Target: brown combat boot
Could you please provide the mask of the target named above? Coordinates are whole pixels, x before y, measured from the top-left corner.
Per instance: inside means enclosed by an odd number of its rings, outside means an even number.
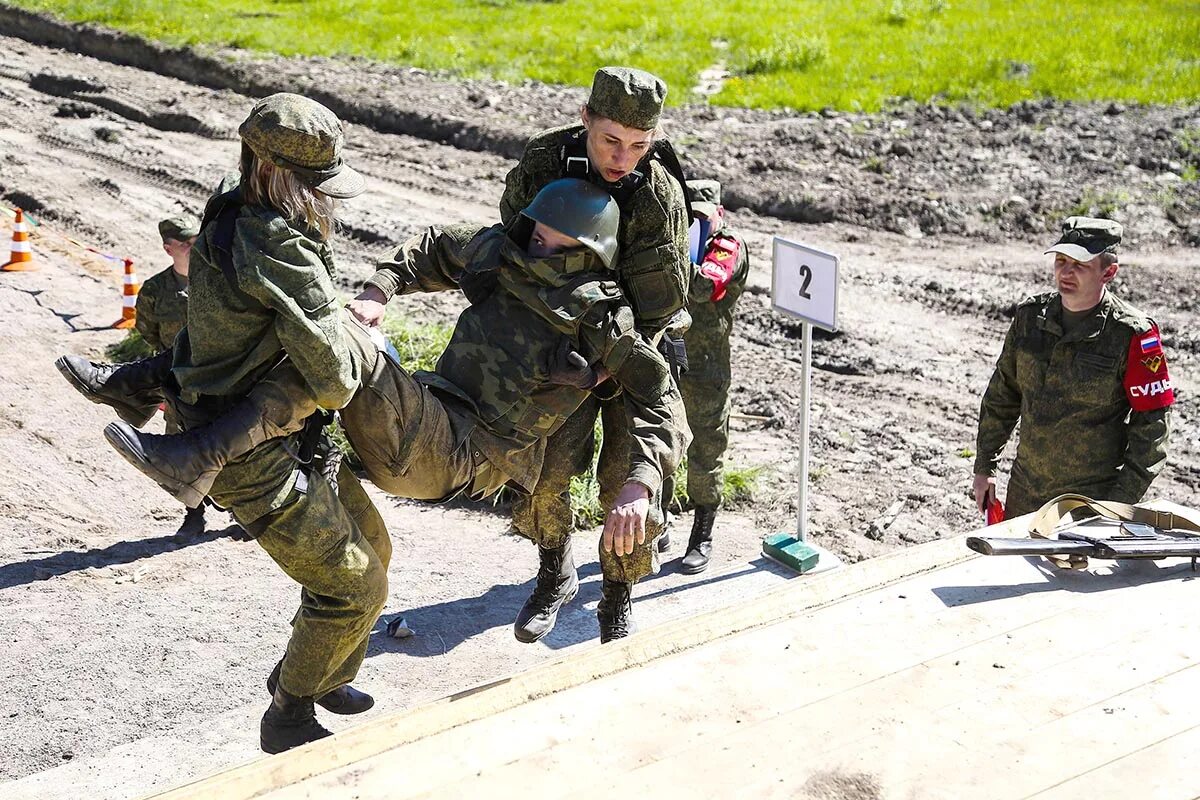
[[[712,549],[713,527],[717,508],[697,506],[694,512],[694,521],[686,552],[682,560],[680,569],[683,574],[694,574],[702,572],[708,567],[711,557]]]
[[[540,563],[534,591],[521,609],[514,624],[514,636],[519,642],[530,643],[538,641],[551,631],[555,625],[560,608],[576,596],[579,584],[572,557],[571,540],[569,536],[562,545],[556,548],[539,548]]]
[[[597,607],[597,617],[599,622],[601,643],[606,643],[612,640],[622,638],[636,632],[637,627],[633,618],[631,598],[633,583],[626,583],[604,579],[602,583],[602,597]]]
[[[81,356],[67,355],[55,360],[55,366],[69,383],[92,402],[112,406],[120,418],[130,425],[139,428],[146,424],[163,401],[162,385],[169,379],[173,358],[172,350],[168,350],[140,361],[118,364],[91,362]]]
[[[272,702],[262,718],[260,725],[260,747],[266,753],[275,754],[333,735],[316,720],[313,697],[295,697],[278,686],[273,694]]]
[[[199,506],[208,494],[218,474],[227,462],[245,454],[275,436],[264,422],[258,408],[248,400],[242,400],[209,424],[179,434],[163,435],[143,433],[121,422],[110,423],[104,430],[105,438],[131,464],[151,478],[169,493],[189,507]]]

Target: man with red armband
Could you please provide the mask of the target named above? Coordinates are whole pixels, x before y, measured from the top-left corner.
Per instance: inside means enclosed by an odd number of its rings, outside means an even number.
[[[713,526],[722,498],[724,455],[728,445],[731,374],[730,341],[735,308],[745,286],[749,268],[747,248],[740,236],[726,228],[719,181],[712,180],[688,180],[686,186],[693,214],[707,229],[706,241],[701,242],[699,263],[690,281],[688,306],[693,322],[684,336],[689,365],[679,382],[693,440],[688,450],[687,491],[695,508],[692,532],[680,568],[686,574],[700,573],[708,567],[712,551]],[[663,500],[670,501],[673,481],[663,489]]]
[[[1056,292],[1036,295],[1018,305],[992,377],[981,401],[973,493],[981,512],[996,500],[995,477],[999,456],[1019,419],[1019,446],[1008,484],[1006,517],[1010,518],[1033,511],[1055,496],[1068,492],[1131,504],[1141,499],[1166,461],[1170,407],[1174,400],[1159,328],[1145,313],[1115,296],[1107,287],[1119,270],[1116,252],[1122,236],[1122,226],[1111,220],[1071,216],[1064,222],[1060,239],[1046,252],[1053,255]]]

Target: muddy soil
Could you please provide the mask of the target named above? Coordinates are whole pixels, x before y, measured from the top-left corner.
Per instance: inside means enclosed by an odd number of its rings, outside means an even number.
[[[919,107],[873,117],[765,114],[694,108],[673,112],[672,130],[693,158],[729,182],[733,222],[749,242],[753,272],[734,338],[735,382],[731,463],[767,467],[755,504],[721,516],[717,562],[708,574],[689,578],[676,571],[690,517],[685,514],[663,573],[638,589],[637,613],[644,627],[710,607],[788,579],[758,556],[761,535],[794,524],[801,326],[770,310],[770,241],[779,234],[839,253],[843,261],[840,331],[815,339],[810,510],[813,539],[851,562],[978,526],[968,497],[976,410],[1014,301],[1048,284],[1045,225],[1077,187],[1122,188],[1141,199],[1168,185],[1186,212],[1175,220],[1149,200],[1127,204],[1132,235],[1115,290],[1152,313],[1163,327],[1178,397],[1172,459],[1151,494],[1194,506],[1200,499],[1200,437],[1192,389],[1197,368],[1197,250],[1182,243],[1194,240],[1196,187],[1181,180],[1176,133],[1196,123],[1196,108],[1037,107],[977,115]],[[256,546],[236,541],[226,517],[211,512],[211,532],[189,539],[173,536],[181,508],[113,455],[99,434],[110,415],[67,389],[51,365],[60,352],[100,353],[122,334],[107,327],[120,313],[120,267],[103,254],[132,257],[144,274],[166,266],[154,227],[175,210],[199,211],[210,189],[236,162],[235,128],[253,98],[200,74],[169,78],[169,52],[140,69],[0,36],[0,119],[1,205],[30,210],[41,271],[0,276],[0,439],[9,462],[0,475],[0,607],[4,622],[0,745],[5,797],[128,797],[247,759],[255,754],[253,725],[264,701],[259,684],[281,652],[295,590]],[[373,261],[423,226],[452,221],[492,222],[515,140],[571,113],[581,96],[571,89],[464,82],[354,62],[256,60],[237,69],[301,89],[318,81],[338,88],[364,121],[386,104],[441,125],[468,118],[457,139],[436,127],[401,133],[385,122],[350,124],[348,157],[369,179],[369,194],[344,206],[345,230],[335,244],[347,293],[371,273]],[[589,532],[578,549],[585,588],[550,639],[531,648],[515,644],[507,627],[531,586],[536,554],[528,544],[505,534],[504,509],[423,507],[374,494],[396,541],[388,615],[404,613],[420,635],[402,642],[377,636],[362,677],[386,713],[535,664],[571,648],[594,646],[598,578]],[[462,305],[453,295],[402,297],[389,312],[450,322]],[[886,145],[882,172],[859,165]],[[802,212],[807,194],[828,205],[829,213]],[[898,502],[900,511],[889,525],[873,524]],[[997,214],[977,209],[983,198],[1006,209]],[[875,141],[865,156],[837,153]]]

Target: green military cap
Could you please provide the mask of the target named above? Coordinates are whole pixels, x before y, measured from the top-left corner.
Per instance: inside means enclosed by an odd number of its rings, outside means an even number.
[[[348,198],[361,194],[365,187],[362,176],[342,162],[341,151],[344,139],[341,122],[333,112],[318,102],[296,94],[276,93],[257,102],[239,129],[242,139],[259,158],[293,172],[310,188],[336,198]]]
[[[184,241],[198,235],[200,228],[199,221],[191,216],[183,215],[166,218],[158,223],[158,229],[163,243],[169,240]]]
[[[650,130],[656,127],[660,119],[667,88],[661,79],[645,71],[631,68],[609,66],[596,71],[587,105],[590,112],[635,129]]]
[[[1114,220],[1073,216],[1064,221],[1060,238],[1045,254],[1060,253],[1076,261],[1083,262],[1089,261],[1104,252],[1115,253],[1122,237],[1123,227]]]
[[[721,204],[721,185],[719,181],[707,179],[688,180],[686,186],[689,202],[694,213],[704,217],[711,217]]]

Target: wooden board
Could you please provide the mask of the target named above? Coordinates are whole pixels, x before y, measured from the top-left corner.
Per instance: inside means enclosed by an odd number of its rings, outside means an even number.
[[[161,796],[167,798],[341,798],[605,796],[664,793],[668,796],[829,798],[1192,798],[1200,788],[1187,764],[1200,741],[1200,623],[1193,594],[1198,584],[1186,561],[1097,563],[1087,572],[1060,572],[1031,559],[970,557],[961,538],[927,545],[796,582],[761,599],[648,631],[344,733],[287,754],[257,761]]]

